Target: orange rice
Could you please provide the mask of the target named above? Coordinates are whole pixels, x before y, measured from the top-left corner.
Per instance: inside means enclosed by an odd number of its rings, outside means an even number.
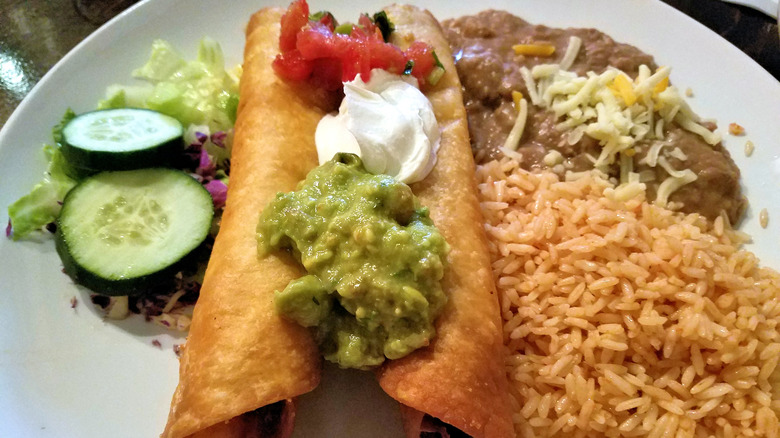
[[[516,161],[506,158],[479,166],[477,173],[496,283],[499,288],[506,346],[509,350],[507,371],[516,405],[514,419],[519,437],[587,436],[628,437],[778,437],[780,397],[772,388],[780,353],[780,300],[780,274],[760,266],[757,257],[740,248],[748,236],[732,229],[722,217],[711,223],[697,214],[684,215],[646,203],[643,195],[622,203],[604,195],[609,183],[591,175],[572,182],[560,182],[554,173],[533,174],[519,169]]]

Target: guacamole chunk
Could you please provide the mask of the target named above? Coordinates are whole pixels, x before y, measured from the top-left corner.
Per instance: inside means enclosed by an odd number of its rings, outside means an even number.
[[[359,156],[343,153],[312,171],[293,193],[281,193],[263,210],[258,227],[258,244],[261,257],[274,250],[290,249],[309,274],[290,282],[284,290],[276,292],[275,301],[277,312],[313,330],[325,358],[346,368],[367,368],[381,364],[386,358],[397,359],[427,344],[435,333],[433,322],[447,301],[440,284],[448,245],[408,186],[386,175],[372,175],[365,170]]]

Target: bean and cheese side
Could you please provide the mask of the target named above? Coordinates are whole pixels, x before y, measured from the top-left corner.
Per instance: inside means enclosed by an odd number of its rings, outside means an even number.
[[[669,67],[658,67],[651,56],[630,45],[619,43],[596,29],[559,29],[531,24],[506,12],[491,10],[443,22],[446,34],[455,55],[457,69],[463,83],[473,150],[477,161],[484,162],[499,157],[506,149],[520,153],[520,166],[529,170],[550,168],[561,176],[571,177],[595,167],[622,184],[627,195],[635,194],[628,182],[645,184],[648,200],[688,213],[697,212],[713,220],[724,211],[732,224],[738,222],[746,205],[739,187],[739,170],[722,144],[713,124],[701,119],[690,110],[681,92],[668,83]],[[524,128],[517,132],[518,112],[523,116]]]

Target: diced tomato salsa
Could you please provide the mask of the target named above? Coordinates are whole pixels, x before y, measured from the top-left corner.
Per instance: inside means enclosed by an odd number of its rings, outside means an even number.
[[[371,69],[379,68],[398,74],[410,74],[416,78],[421,87],[434,84],[442,74],[435,69],[443,69],[431,46],[422,42],[415,42],[405,51],[384,40],[382,29],[366,14],[361,15],[357,24],[339,25],[330,13],[319,13],[311,16],[306,0],[295,0],[281,18],[280,51],[273,63],[274,70],[282,78],[293,81],[311,80],[315,84],[329,90],[341,89],[343,82],[352,81],[359,73],[364,81],[369,81]]]

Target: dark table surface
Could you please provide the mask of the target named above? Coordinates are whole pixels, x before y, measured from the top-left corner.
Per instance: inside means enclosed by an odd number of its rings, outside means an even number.
[[[136,1],[134,0],[0,0],[0,127],[5,122],[24,97],[49,69],[73,47],[103,23]],[[707,26],[744,51],[780,81],[780,43],[777,21],[761,13],[746,7],[732,5],[716,0],[662,0]]]

